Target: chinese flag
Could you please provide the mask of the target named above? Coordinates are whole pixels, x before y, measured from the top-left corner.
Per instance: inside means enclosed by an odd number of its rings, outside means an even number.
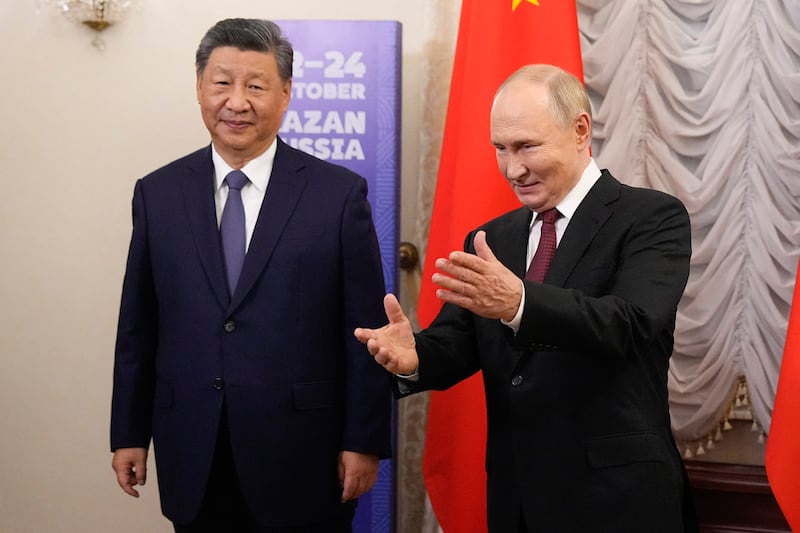
[[[469,230],[520,205],[507,182],[498,170],[490,135],[490,110],[495,91],[504,80],[521,66],[533,63],[549,63],[565,69],[582,79],[582,67],[575,0],[463,0],[437,184],[418,306],[418,317],[423,327],[430,323],[441,307],[431,280],[435,260],[461,248]],[[443,392],[431,392],[423,464],[423,474],[435,514],[445,533],[486,532],[485,470],[486,414],[481,376],[477,375]]]
[[[777,501],[792,530],[800,532],[800,408],[800,331],[800,283],[796,282],[794,292],[782,362],[766,450],[766,469],[769,481]]]

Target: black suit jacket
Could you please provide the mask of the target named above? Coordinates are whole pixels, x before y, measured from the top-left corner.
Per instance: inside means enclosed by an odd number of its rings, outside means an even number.
[[[337,452],[345,450],[389,456],[391,394],[386,375],[352,334],[355,326],[382,325],[384,284],[380,255],[363,178],[343,168],[319,160],[278,141],[273,170],[235,293],[229,298],[215,211],[213,167],[209,146],[161,168],[137,182],[133,202],[133,230],[122,296],[115,360],[110,447],[146,447],[153,438],[162,508],[167,517],[182,524],[194,518],[203,497],[223,405],[227,407],[231,446],[244,496],[256,516],[266,525],[284,525],[324,519],[335,512],[341,496],[337,474]]]
[[[444,389],[481,369],[486,391],[488,426],[486,457],[489,531],[516,532],[518,512],[522,508],[531,531],[551,533],[683,532],[682,508],[685,486],[681,460],[671,434],[667,397],[667,376],[677,305],[687,282],[690,256],[690,224],[686,210],[678,200],[661,192],[624,186],[605,171],[574,214],[557,249],[544,284],[526,282],[522,323],[516,335],[498,320],[484,319],[454,305],[445,305],[431,326],[416,337],[420,357],[419,378],[413,390]],[[477,229],[487,231],[487,241],[500,261],[523,278],[531,212],[525,207],[506,214]],[[465,249],[472,252],[473,231],[466,239]]]

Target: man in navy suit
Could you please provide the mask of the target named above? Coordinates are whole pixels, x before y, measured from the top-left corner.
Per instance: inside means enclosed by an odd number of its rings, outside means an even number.
[[[293,51],[277,25],[265,20],[231,19],[216,23],[203,38],[196,53],[197,97],[212,144],[169,164],[136,182],[133,200],[133,229],[123,289],[116,348],[111,423],[112,465],[123,491],[138,497],[135,486],[145,484],[148,447],[153,439],[162,509],[178,532],[269,532],[322,533],[350,531],[357,498],[371,488],[377,477],[379,459],[390,455],[390,381],[352,334],[355,325],[382,323],[384,284],[381,261],[364,178],[289,147],[276,136],[291,95]],[[246,254],[239,271],[225,262],[219,229],[229,195],[228,175],[239,169],[247,177],[240,191]]]
[[[676,311],[688,277],[690,257],[690,220],[682,203],[665,193],[622,185],[607,170],[600,170],[590,155],[591,107],[583,84],[572,75],[550,65],[531,65],[518,70],[497,91],[491,113],[491,134],[499,167],[523,206],[474,229],[466,238],[465,252],[456,251],[435,263],[440,272],[432,275],[444,307],[429,328],[415,335],[394,296],[387,295],[384,302],[389,324],[379,329],[358,328],[355,333],[382,366],[400,376],[396,383],[398,395],[431,389],[445,389],[478,371],[483,371],[488,421],[486,454],[488,526],[491,533],[674,533],[696,530],[690,491],[671,432],[667,392],[668,361],[672,351]],[[556,249],[543,281],[528,279],[526,272],[539,247],[547,212],[554,213]]]

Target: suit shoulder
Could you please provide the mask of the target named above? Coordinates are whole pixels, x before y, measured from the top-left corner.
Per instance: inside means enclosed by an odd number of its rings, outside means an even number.
[[[621,192],[621,198],[629,200],[623,203],[627,205],[635,205],[637,210],[643,212],[655,212],[664,213],[668,212],[678,214],[688,219],[688,212],[685,206],[680,199],[666,192],[654,189],[622,185]]]
[[[364,181],[363,177],[357,173],[343,166],[324,160],[300,150],[280,141],[279,148],[276,158],[280,157],[284,157],[295,167],[298,172],[308,173],[309,176],[313,178],[317,177],[326,179],[340,180],[351,184],[357,181]]]
[[[210,168],[212,167],[210,145],[177,159],[164,165],[158,169],[154,170],[142,178],[142,182],[149,183],[159,181],[173,177],[184,171],[188,168],[194,168],[202,165],[206,165]]]
[[[662,207],[670,207],[685,211],[687,210],[680,199],[673,195],[663,191],[651,188],[634,186],[622,183],[612,176],[608,170],[603,170],[603,174],[597,184],[598,187],[612,188],[617,190],[621,201],[626,204],[633,203],[644,206]]]

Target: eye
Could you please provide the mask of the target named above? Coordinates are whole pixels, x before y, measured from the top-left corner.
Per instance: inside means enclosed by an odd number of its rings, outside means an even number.
[[[262,87],[258,85],[251,85],[248,87],[252,90],[259,91],[263,90],[263,87]]]

